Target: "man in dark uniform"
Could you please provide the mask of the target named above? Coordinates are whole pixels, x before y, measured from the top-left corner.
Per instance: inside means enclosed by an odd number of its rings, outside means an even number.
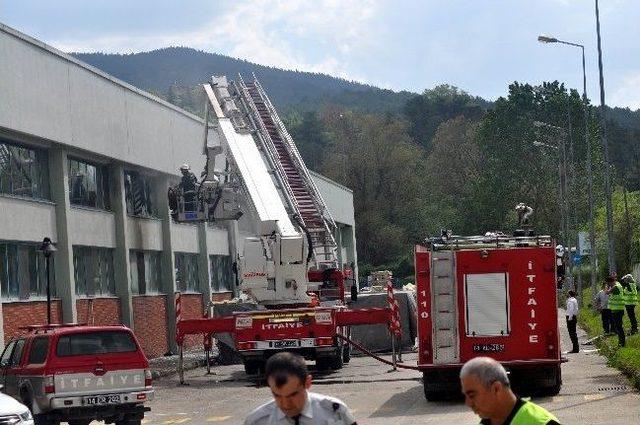
[[[196,199],[197,191],[197,179],[195,175],[191,172],[188,164],[183,164],[180,168],[182,175],[180,186],[183,192],[184,198],[184,205],[185,211],[196,211],[197,209]]]

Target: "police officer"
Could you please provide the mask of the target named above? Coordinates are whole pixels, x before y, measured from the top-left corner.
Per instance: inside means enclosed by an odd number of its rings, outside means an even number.
[[[460,374],[461,387],[465,398],[465,403],[481,418],[480,425],[559,425],[558,419],[545,409],[532,402],[517,398],[511,389],[507,374],[503,366],[494,359],[486,357],[476,357],[466,363],[462,368]]]
[[[637,321],[635,313],[635,307],[638,302],[638,294],[637,285],[632,275],[631,274],[627,274],[621,278],[621,283],[623,287],[623,295],[625,302],[625,308],[631,324],[630,335],[636,334],[638,332],[638,328]]]
[[[249,414],[245,420],[244,425],[307,425],[318,424],[357,425],[354,417],[345,404],[338,399],[307,391],[311,385],[312,378],[307,369],[306,364],[303,358],[295,354],[287,352],[282,352],[274,355],[267,362],[265,370],[267,381],[273,395],[274,400],[262,405]]]
[[[623,327],[623,319],[625,307],[625,300],[622,285],[618,282],[614,276],[610,276],[605,280],[611,285],[610,287],[608,303],[609,309],[611,310],[613,330],[617,333],[618,337],[619,346],[624,347],[626,342],[625,339],[625,335]]]

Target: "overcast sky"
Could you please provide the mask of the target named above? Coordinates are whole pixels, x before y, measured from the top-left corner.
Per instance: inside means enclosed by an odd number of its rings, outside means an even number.
[[[558,79],[573,87],[581,87],[581,67],[579,49],[560,45],[542,45],[535,40],[540,33],[586,45],[589,98],[599,104],[594,0],[352,0],[279,1],[261,0],[239,1],[191,0],[0,0],[0,22],[12,27],[65,51],[140,52],[168,46],[186,46],[284,68],[321,72],[397,90],[404,89],[418,92],[442,83],[456,85],[472,94],[492,99],[505,94],[509,83],[515,81],[535,83]],[[601,17],[605,85],[608,105],[640,108],[640,0],[601,0]]]

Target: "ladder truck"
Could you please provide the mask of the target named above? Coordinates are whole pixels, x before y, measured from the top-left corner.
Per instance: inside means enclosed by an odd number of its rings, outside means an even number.
[[[169,189],[169,202],[174,220],[178,222],[219,222],[223,220],[237,220],[244,214],[251,215],[255,235],[238,242],[237,272],[239,289],[259,306],[253,311],[243,311],[222,317],[182,320],[177,323],[177,342],[181,348],[185,335],[230,333],[248,374],[259,373],[270,355],[281,350],[293,351],[315,362],[318,369],[339,369],[350,359],[350,347],[345,341],[351,325],[390,322],[389,308],[347,309],[345,299],[345,279],[338,263],[337,245],[333,233],[336,226],[293,141],[257,79],[246,84],[240,75],[233,83],[224,76],[213,76],[210,83],[203,85],[206,99],[204,149],[207,160],[201,182],[194,187],[180,184]],[[357,287],[351,285],[351,296],[355,298]]]

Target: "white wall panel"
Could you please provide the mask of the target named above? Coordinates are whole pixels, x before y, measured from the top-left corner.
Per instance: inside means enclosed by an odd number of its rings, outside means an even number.
[[[70,237],[72,245],[94,246],[112,248],[116,247],[115,236],[115,218],[113,213],[105,211],[94,210],[72,207],[70,212],[69,221],[69,227]]]
[[[171,226],[172,248],[174,252],[198,253],[199,251],[198,229],[197,225],[176,224],[172,222]]]
[[[228,233],[226,229],[222,228],[212,227],[208,227],[206,232],[207,238],[207,246],[209,255],[230,255],[229,248]]]
[[[161,251],[163,249],[162,234],[162,220],[159,219],[149,218],[127,217],[126,229],[129,243],[129,249]]]
[[[57,241],[55,213],[55,205],[48,202],[44,202],[25,200],[10,197],[0,196],[0,211],[2,211],[2,219],[0,219],[0,240],[35,242],[41,242],[44,237],[50,237],[53,242]]]

